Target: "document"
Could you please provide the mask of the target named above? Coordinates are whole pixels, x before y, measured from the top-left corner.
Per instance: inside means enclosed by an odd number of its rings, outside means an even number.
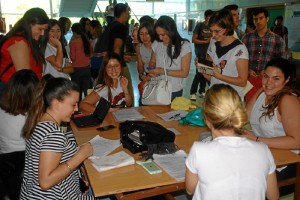
[[[93,156],[90,157],[90,159],[93,159],[100,158],[107,155],[113,151],[115,149],[121,145],[120,140],[112,140],[101,137],[98,135],[89,141],[92,144],[93,148]]]
[[[129,109],[120,109],[116,111],[113,112],[114,117],[117,122],[122,122],[128,120],[137,120],[145,118],[142,114],[135,109],[131,108]]]
[[[98,172],[104,171],[116,168],[133,164],[135,164],[135,161],[133,157],[123,151],[120,151],[120,152],[110,155],[95,159],[92,160],[92,165],[96,168]]]
[[[164,120],[167,121],[178,120],[184,117],[185,117],[188,112],[183,110],[174,110],[176,111],[167,112],[167,113],[158,114],[156,115],[160,117]]]
[[[247,84],[246,85],[242,90],[243,95],[246,95],[253,87],[253,86],[247,79]]]
[[[185,172],[186,168],[185,164],[185,160],[187,156],[187,154],[182,150],[178,150],[177,152],[173,154],[161,155],[157,154],[153,154],[154,162],[156,163],[165,171],[171,176],[178,181],[181,181],[185,179]]]

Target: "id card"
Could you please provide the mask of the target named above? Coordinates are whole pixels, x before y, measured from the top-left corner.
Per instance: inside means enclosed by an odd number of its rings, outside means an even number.
[[[160,173],[163,171],[151,160],[150,160],[143,162],[139,161],[135,162],[140,165],[150,174],[155,174]]]

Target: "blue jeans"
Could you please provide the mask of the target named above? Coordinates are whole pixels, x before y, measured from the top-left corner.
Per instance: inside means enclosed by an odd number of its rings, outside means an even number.
[[[180,90],[176,92],[172,92],[171,101],[172,101],[177,97],[181,97],[183,93],[183,89]]]

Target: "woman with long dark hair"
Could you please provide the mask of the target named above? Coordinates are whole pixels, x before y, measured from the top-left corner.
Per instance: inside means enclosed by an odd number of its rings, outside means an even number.
[[[183,92],[183,87],[182,83],[184,78],[188,77],[190,67],[191,59],[191,46],[190,42],[186,39],[182,38],[179,33],[175,21],[171,17],[167,16],[161,16],[157,21],[154,26],[154,30],[156,31],[156,36],[160,41],[154,50],[156,58],[156,69],[149,70],[149,74],[154,77],[163,75],[162,76],[163,79],[165,73],[163,68],[166,68],[166,73],[168,78],[172,85],[172,99],[179,96],[182,96]]]

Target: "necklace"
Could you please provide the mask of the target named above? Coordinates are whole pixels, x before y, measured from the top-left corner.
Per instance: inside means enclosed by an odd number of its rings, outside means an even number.
[[[47,112],[45,113],[48,114],[54,121],[56,123],[59,125],[59,124],[52,115]]]

